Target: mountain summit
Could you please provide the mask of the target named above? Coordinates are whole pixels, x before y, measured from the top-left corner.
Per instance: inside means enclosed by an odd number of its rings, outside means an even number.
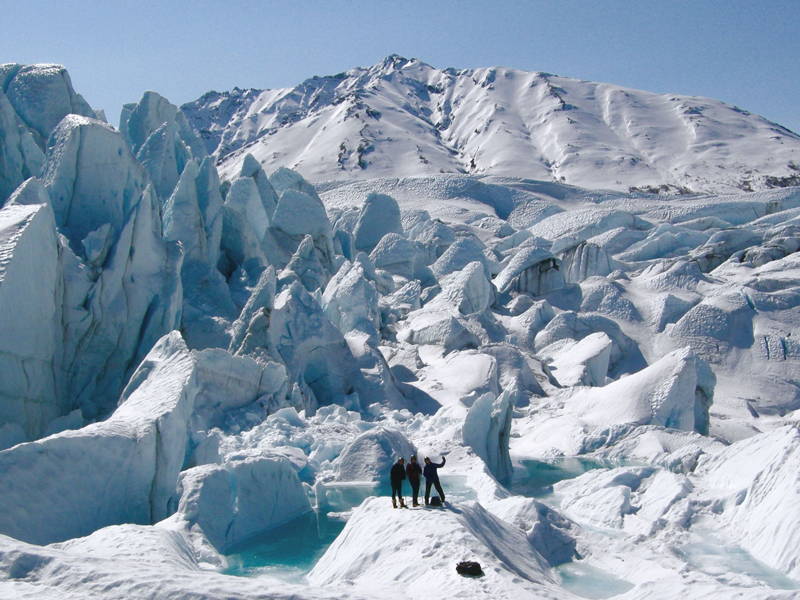
[[[501,175],[560,182],[595,189],[681,193],[746,191],[800,184],[800,136],[776,123],[716,100],[691,96],[661,95],[610,85],[500,67],[463,70],[437,69],[418,60],[392,55],[376,65],[326,77],[313,77],[292,89],[210,92],[181,108],[217,159],[223,177],[236,173],[249,152],[269,171],[284,166],[296,169],[312,181],[456,173]]]

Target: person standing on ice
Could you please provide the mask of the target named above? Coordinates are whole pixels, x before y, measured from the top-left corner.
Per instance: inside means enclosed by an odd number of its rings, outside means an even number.
[[[418,499],[420,483],[420,477],[422,473],[422,467],[418,464],[416,455],[411,455],[409,464],[406,467],[406,474],[412,489],[412,495],[413,497],[412,506],[417,507],[419,506]]]
[[[397,509],[396,495],[399,499],[401,508],[406,508],[404,501],[402,489],[402,483],[406,476],[404,460],[401,456],[396,463],[392,467],[390,473],[390,477],[392,492],[392,497],[393,507]]]
[[[445,500],[445,495],[441,486],[437,470],[445,465],[447,459],[442,455],[442,462],[438,464],[432,462],[430,458],[426,457],[423,472],[426,480],[425,505],[428,506],[429,502],[430,492],[432,485],[435,487],[443,504]]]

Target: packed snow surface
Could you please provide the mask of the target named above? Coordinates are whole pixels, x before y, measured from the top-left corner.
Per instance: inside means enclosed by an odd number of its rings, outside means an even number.
[[[375,67],[309,80],[293,90],[213,92],[180,109],[153,91],[123,108],[117,131],[84,102],[61,65],[0,64],[0,598],[402,598],[431,595],[441,598],[795,598],[800,587],[800,387],[800,198],[797,135],[756,116],[707,98],[663,96],[513,69],[440,70],[393,56]],[[437,464],[445,505],[424,507],[426,476],[421,480],[420,506],[394,509],[389,499],[389,469],[412,456]],[[479,561],[483,575],[462,577],[455,568],[460,561]],[[412,504],[409,480],[402,494]]]

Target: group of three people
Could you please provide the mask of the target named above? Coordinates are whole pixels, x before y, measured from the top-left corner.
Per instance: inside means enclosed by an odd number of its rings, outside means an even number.
[[[445,465],[446,459],[443,455],[441,463],[433,463],[429,458],[425,457],[425,467],[423,468],[418,464],[416,455],[411,455],[409,464],[404,466],[404,458],[400,457],[392,467],[390,473],[393,506],[397,509],[397,498],[399,498],[400,508],[407,508],[402,491],[402,483],[407,478],[411,486],[413,499],[412,506],[419,507],[418,499],[420,483],[420,476],[424,475],[426,482],[426,486],[424,498],[425,506],[429,506],[431,486],[435,486],[442,504],[446,498],[441,486],[437,470]]]

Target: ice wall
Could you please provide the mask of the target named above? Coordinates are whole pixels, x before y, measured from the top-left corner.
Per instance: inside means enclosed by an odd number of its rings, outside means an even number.
[[[39,544],[45,544],[85,535],[108,525],[124,523],[152,524],[166,517],[177,479],[185,458],[188,422],[196,392],[194,359],[176,331],[164,337],[151,351],[134,374],[121,399],[119,407],[108,420],[73,431],[67,431],[33,442],[18,445],[0,453],[0,484],[6,492],[0,497],[0,532],[21,540]]]
[[[62,331],[59,326],[61,289],[58,266],[58,246],[53,215],[48,205],[22,205],[11,203],[0,210],[0,375],[0,426],[11,425],[22,429],[27,439],[39,437],[51,421],[61,415],[64,409],[57,383]]]
[[[205,465],[186,470],[180,476],[177,486],[178,508],[171,521],[186,532],[187,538],[202,535],[218,550],[265,530],[282,524],[312,509],[308,498],[296,473],[287,458],[272,456],[234,456],[221,465]]]
[[[490,393],[485,394],[476,399],[467,413],[462,429],[462,437],[464,444],[472,448],[475,453],[482,458],[493,475],[499,479],[505,479],[511,475],[512,469],[509,447],[513,408],[509,392],[505,392],[498,397]]]
[[[147,174],[128,150],[120,133],[96,120],[69,115],[57,127],[49,141],[43,179],[50,196],[58,230],[70,243],[60,252],[65,292],[64,306],[65,336],[62,368],[65,397],[89,419],[106,414],[115,401],[132,370],[161,336],[178,326],[182,293],[179,276],[183,255],[178,244],[164,241],[161,230],[161,207],[148,182]]]

